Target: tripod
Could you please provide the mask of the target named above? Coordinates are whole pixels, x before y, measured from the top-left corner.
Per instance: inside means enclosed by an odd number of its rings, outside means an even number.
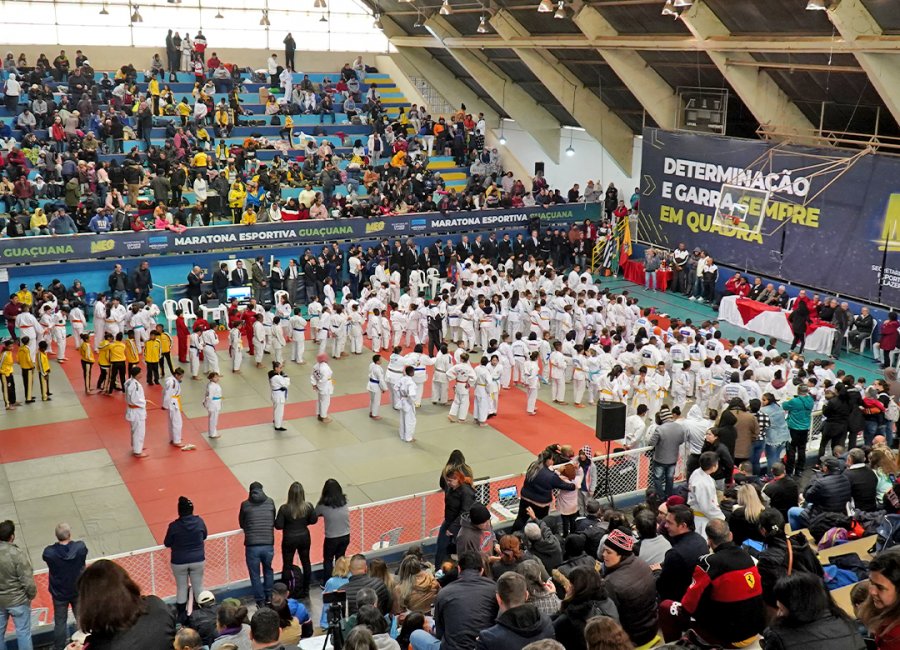
[[[343,634],[341,624],[344,611],[340,602],[333,602],[328,605],[327,614],[327,621],[328,625],[326,634],[325,634],[322,646],[323,650],[327,647],[330,636],[334,650],[342,650],[344,643]]]
[[[611,447],[611,441],[607,439],[606,444],[607,448],[606,451],[605,474],[605,485],[606,493],[610,503],[611,508],[615,510],[614,498],[610,488],[610,469]]]

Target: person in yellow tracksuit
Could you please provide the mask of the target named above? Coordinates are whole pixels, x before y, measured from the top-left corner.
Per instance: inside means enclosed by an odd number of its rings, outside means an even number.
[[[2,352],[0,352],[0,389],[2,392],[5,408],[8,410],[13,410],[19,405],[16,399],[16,394],[13,374],[14,372],[15,358],[12,351],[13,340],[7,340],[3,342]]]
[[[140,356],[134,334],[134,330],[129,330],[127,334],[127,338],[124,342],[125,346],[126,375],[130,376],[130,368],[135,365],[138,365],[140,361]]]
[[[252,206],[247,206],[247,208],[244,212],[241,221],[241,225],[253,225],[257,223],[257,215]]]
[[[99,393],[105,391],[110,375],[110,352],[109,347],[113,339],[112,334],[106,333],[103,340],[99,345],[97,352],[97,362],[100,368],[100,372],[96,388]]]
[[[242,210],[247,196],[247,191],[243,182],[238,177],[232,184],[228,194],[228,201],[232,214],[232,220],[234,224],[239,224],[241,221]]]
[[[115,340],[110,343],[109,348],[110,372],[107,390],[107,394],[111,394],[116,387],[116,379],[119,378],[121,390],[124,392],[124,388],[126,368],[126,347],[122,333],[118,332],[115,336]]]
[[[20,343],[17,354],[17,360],[21,370],[23,382],[25,400],[25,404],[29,404],[34,403],[33,390],[33,376],[35,364],[28,346],[30,342],[30,337],[24,336],[20,339]]]
[[[171,358],[172,344],[172,338],[165,330],[161,323],[156,326],[157,337],[160,343],[161,348],[159,366],[161,378],[165,376],[165,369],[168,365],[169,373],[174,374],[174,369]]]
[[[50,391],[50,375],[51,369],[49,357],[47,351],[49,347],[47,341],[40,341],[38,346],[37,363],[37,368],[42,401],[50,401],[52,393]]]
[[[94,354],[90,344],[90,335],[86,333],[81,333],[81,342],[78,347],[78,351],[80,356],[84,380],[85,394],[92,394],[91,383],[92,368],[95,362]]]
[[[159,385],[159,364],[161,356],[161,344],[159,340],[157,332],[151,331],[149,340],[145,343],[144,352],[144,360],[147,367],[147,385]]]

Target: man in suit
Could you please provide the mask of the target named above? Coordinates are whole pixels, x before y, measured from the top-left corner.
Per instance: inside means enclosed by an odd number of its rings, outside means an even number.
[[[231,274],[231,287],[240,287],[248,285],[249,276],[247,271],[244,267],[241,259],[236,262],[236,267]]]
[[[540,257],[541,245],[541,241],[539,238],[537,230],[533,230],[530,237],[525,243],[524,251],[527,256],[533,256],[536,258]]]
[[[223,262],[213,274],[212,279],[212,291],[214,292],[221,303],[225,303],[226,299],[227,289],[230,283],[227,268],[227,264]]]
[[[452,244],[452,240],[448,239],[443,249],[443,262],[444,268],[441,269],[442,276],[444,274],[446,269],[455,253],[455,250]]]
[[[266,271],[263,256],[258,256],[252,265],[250,274],[251,276],[250,282],[253,296],[260,304],[265,304],[265,293],[268,286],[268,275]]]
[[[491,231],[488,238],[484,243],[483,248],[485,257],[493,264],[496,265],[499,251],[498,246],[498,242],[496,238],[496,232]]]
[[[193,301],[194,313],[199,313],[199,309],[200,297],[202,293],[202,285],[204,273],[201,267],[195,265],[187,277],[186,297]]]
[[[440,273],[444,274],[445,264],[443,242],[442,240],[438,239],[429,247],[429,256],[433,265],[438,268]]]
[[[482,237],[480,234],[476,236],[471,248],[471,252],[475,259],[480,261],[483,256],[485,252]]]
[[[510,238],[508,233],[503,235],[503,239],[497,244],[497,256],[499,260],[505,262],[513,253],[513,243]]]
[[[459,259],[462,262],[469,258],[472,251],[472,247],[471,246],[467,235],[463,235],[459,243],[456,247],[456,254]]]
[[[285,272],[285,288],[288,293],[290,305],[294,305],[296,301],[301,269],[298,265],[296,259],[292,258],[288,261],[288,266]]]
[[[404,265],[407,271],[407,277],[409,272],[409,271],[415,269],[417,264],[417,254],[414,241],[412,239],[408,239],[404,248],[403,255]]]

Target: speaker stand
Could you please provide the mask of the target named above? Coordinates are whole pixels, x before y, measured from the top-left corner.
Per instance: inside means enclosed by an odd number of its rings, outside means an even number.
[[[608,498],[612,509],[615,509],[614,498],[610,488],[610,470],[611,448],[611,441],[607,440],[606,460],[605,469],[605,485]]]

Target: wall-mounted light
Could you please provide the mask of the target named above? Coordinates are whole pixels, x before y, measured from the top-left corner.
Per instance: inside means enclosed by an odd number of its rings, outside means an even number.
[[[439,11],[440,15],[451,15],[453,12],[452,6],[450,5],[449,0],[443,0],[441,7]]]
[[[556,11],[555,10],[554,17],[556,19],[566,19],[566,11],[565,4],[564,0],[559,0]]]

